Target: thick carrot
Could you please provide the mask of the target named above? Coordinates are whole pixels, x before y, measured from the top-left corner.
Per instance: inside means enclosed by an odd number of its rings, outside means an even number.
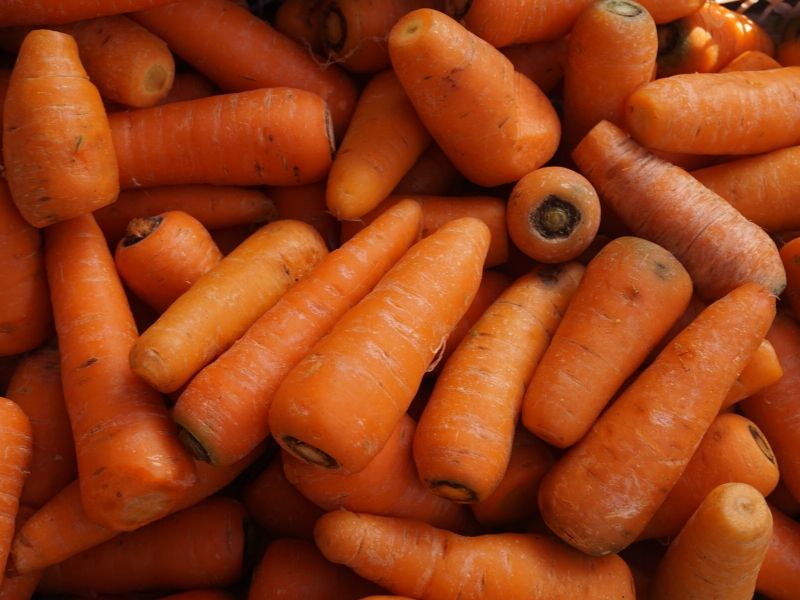
[[[652,16],[657,24],[668,23],[684,17],[693,13],[697,10],[704,4],[706,0],[641,0],[640,2]]]
[[[315,227],[325,241],[330,251],[336,248],[340,245],[339,233],[340,225],[338,220],[327,210],[326,199],[326,179],[312,184],[285,186],[275,186],[267,188],[265,192],[274,204],[277,214],[277,218],[288,219],[294,219],[306,222]]]
[[[654,600],[673,600],[679,598],[724,598],[728,600],[749,600],[753,597],[758,573],[768,548],[773,528],[772,516],[765,499],[760,492],[748,484],[735,482],[716,486],[705,498],[669,546],[658,566],[650,587],[650,597]]]
[[[322,54],[321,25],[320,13],[323,0],[284,0],[278,6],[272,20],[273,27],[278,31],[307,48],[316,54]]]
[[[392,28],[389,37],[389,51],[393,68],[423,123],[451,161],[467,179],[480,186],[493,186],[511,182],[548,161],[555,154],[560,138],[561,128],[559,118],[549,99],[531,80],[515,71],[512,63],[498,50],[444,13],[431,9],[417,9],[401,17]]]
[[[543,92],[548,93],[553,92],[563,80],[568,35],[554,40],[511,45],[500,48],[501,52],[511,61],[515,69],[533,81]]]
[[[286,376],[273,397],[269,420],[270,431],[277,442],[285,449],[310,462],[351,473],[363,469],[386,442],[408,408],[425,373],[449,333],[468,308],[479,286],[490,238],[489,228],[479,219],[464,217],[449,222],[412,246],[363,299],[340,318],[336,324]]]
[[[786,301],[795,319],[800,318],[800,237],[787,241],[780,249],[779,253],[785,269],[787,278],[787,285],[782,297]]]
[[[776,68],[789,65],[783,65],[770,55],[760,50],[745,50],[734,58],[724,67],[718,72],[760,70]]]
[[[183,0],[130,14],[133,18],[167,42],[173,52],[228,92],[274,87],[292,87],[318,94],[329,107],[337,138],[342,135],[352,114],[357,96],[356,86],[347,74],[334,65],[324,67],[300,44],[276,30],[265,20],[229,0]]]
[[[141,334],[130,351],[130,363],[134,372],[155,388],[163,392],[173,392],[182,386],[202,368],[223,352],[288,289],[318,264],[327,253],[325,243],[314,228],[300,221],[277,220],[260,228],[197,280],[192,286],[163,312],[156,322]]]
[[[330,168],[333,138],[330,129],[328,109],[321,97],[310,92],[289,88],[264,88],[243,92],[226,94],[109,114],[111,133],[119,165],[119,180],[122,188],[198,183],[222,185],[283,185],[309,183],[323,178]]]
[[[562,263],[578,257],[592,242],[600,226],[601,214],[600,200],[592,184],[579,173],[569,168],[557,166],[546,166],[535,170],[521,177],[515,184],[508,199],[506,218],[508,233],[515,246],[536,261],[548,263]]]
[[[590,557],[548,536],[519,533],[486,534],[466,537],[413,520],[334,510],[321,517],[315,528],[315,540],[323,555],[333,562],[345,564],[363,577],[378,582],[391,592],[423,600],[476,600],[488,598],[504,598],[510,600],[562,600],[591,597],[612,599],[634,598],[631,572],[619,556]]]
[[[766,289],[755,283],[746,283],[710,305],[666,347],[650,365],[622,392],[582,439],[562,456],[543,478],[539,494],[540,511],[546,523],[561,538],[589,554],[602,555],[619,551],[635,540],[676,482],[715,417],[730,386],[768,329],[775,315],[775,298]]]
[[[334,325],[345,312],[362,299],[418,237],[421,207],[415,202],[407,201],[393,207],[359,234],[329,254],[254,322],[229,349],[195,376],[178,398],[172,415],[181,428],[181,438],[199,458],[218,464],[228,464],[239,459],[270,434],[269,415],[271,400],[284,377]]]
[[[729,391],[723,403],[723,410],[767,387],[779,381],[783,375],[783,369],[774,347],[768,340],[764,338]]]
[[[437,144],[431,143],[428,147],[406,173],[393,190],[393,194],[455,195],[457,195],[465,180],[442,150]]]
[[[430,136],[393,71],[388,68],[370,78],[359,97],[355,111],[335,156],[326,181],[326,201],[329,211],[339,220],[357,220],[386,198],[431,142]],[[374,5],[379,12],[383,5]]]
[[[679,259],[692,277],[696,293],[707,302],[720,297],[745,281],[755,280],[777,295],[785,288],[785,273],[776,246],[764,230],[749,221],[730,205],[680,168],[653,156],[613,124],[603,121],[593,128],[576,148],[573,157],[580,170],[595,187],[601,197],[619,216],[635,235],[648,239],[664,247]],[[631,197],[639,197],[639,202],[628,202]]]
[[[583,276],[584,267],[575,261],[556,266],[542,266],[517,279],[488,307],[450,357],[436,381],[433,391],[421,415],[413,443],[414,459],[420,477],[435,494],[459,502],[476,502],[484,499],[496,489],[503,477],[509,462],[516,424],[519,418],[524,391],[536,366],[547,348]]]
[[[586,271],[525,391],[522,408],[522,421],[525,427],[549,443],[562,448],[575,444],[590,428],[607,404],[642,364],[654,347],[686,309],[692,294],[691,278],[678,260],[664,248],[641,238],[625,236],[614,239],[604,246],[586,267]]]
[[[119,191],[119,172],[107,115],[97,88],[90,81],[81,63],[74,37],[56,31],[40,29],[32,31],[25,37],[12,72],[4,105],[2,148],[5,168],[4,173],[13,199],[25,219],[37,228],[93,211],[114,201]]]
[[[772,600],[795,600],[798,596],[797,583],[800,579],[800,522],[790,517],[773,505],[768,503],[773,522],[772,535],[768,548],[757,577],[755,589],[758,593],[763,594]]]
[[[207,229],[195,218],[183,211],[168,211],[156,216],[131,219],[125,235],[117,245],[114,255],[115,264],[120,277],[130,290],[160,314],[192,285],[197,279],[216,265],[223,256]]]
[[[5,26],[66,24],[84,19],[129,12],[164,4],[172,0],[65,0],[57,2],[46,0],[38,0],[34,2],[27,0],[5,0],[0,7],[0,22]]]

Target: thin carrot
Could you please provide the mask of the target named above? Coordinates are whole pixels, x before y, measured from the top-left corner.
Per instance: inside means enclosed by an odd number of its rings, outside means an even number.
[[[773,527],[771,513],[761,492],[747,484],[735,482],[716,486],[705,498],[669,546],[658,566],[650,588],[650,597],[654,600],[672,600],[677,598],[706,597],[717,597],[729,600],[749,600],[753,597],[758,573],[769,545]]]
[[[729,391],[723,403],[723,410],[775,383],[780,380],[783,375],[783,369],[774,347],[768,340],[764,338]]]
[[[410,200],[395,206],[358,235],[329,254],[249,326],[229,349],[195,376],[178,398],[172,415],[181,428],[181,438],[198,457],[216,464],[228,464],[240,458],[270,434],[269,415],[271,402],[280,383],[287,374],[334,325],[345,312],[362,299],[417,238],[420,219],[420,206]]]
[[[515,69],[533,81],[543,92],[548,93],[553,92],[563,80],[568,35],[554,40],[511,45],[500,48],[501,52],[511,61]]]
[[[775,57],[782,66],[800,66],[800,18],[794,17],[784,21],[784,26],[775,49]]]
[[[333,562],[347,565],[363,577],[378,582],[391,592],[425,600],[478,600],[484,598],[506,598],[510,600],[562,600],[593,597],[613,599],[633,598],[633,580],[627,565],[618,556],[590,557],[548,536],[518,533],[487,534],[466,537],[413,520],[334,510],[321,517],[315,528],[315,540],[323,555]]]
[[[275,440],[285,449],[310,462],[351,473],[362,470],[381,449],[408,408],[425,373],[449,333],[468,308],[479,286],[490,238],[489,228],[479,219],[464,217],[447,223],[412,246],[363,299],[340,318],[336,324],[286,376],[273,397],[268,425]]]
[[[289,88],[264,88],[256,90],[219,95],[135,110],[116,112],[109,115],[111,134],[119,165],[119,178],[122,189],[180,184],[201,183],[221,185],[283,185],[309,183],[323,178],[330,168],[333,143],[328,110],[322,98],[310,92]]]
[[[583,276],[584,267],[575,261],[556,266],[542,266],[516,280],[488,307],[450,357],[436,381],[433,391],[421,415],[414,439],[414,459],[420,477],[435,494],[459,502],[476,502],[484,499],[496,489],[502,479],[510,458],[516,424],[519,418],[524,391],[533,372],[547,348]]]
[[[696,293],[707,302],[720,297],[745,281],[755,280],[777,295],[785,288],[785,274],[776,246],[764,230],[749,221],[730,205],[680,168],[653,156],[613,124],[603,121],[593,128],[576,148],[572,155],[580,170],[594,186],[603,200],[615,211],[634,234],[659,244],[678,258],[692,277]],[[743,73],[731,73],[716,77],[735,76]],[[632,197],[640,198],[638,202],[627,202]],[[684,119],[692,118],[684,112]]]
[[[431,137],[418,116],[406,93],[392,70],[388,68],[370,78],[359,97],[355,111],[332,163],[326,185],[326,201],[328,209],[338,220],[353,220],[362,217],[386,198],[431,142]],[[375,5],[379,11],[382,6]]]
[[[789,65],[783,65],[770,55],[761,50],[747,50],[742,52],[734,58],[724,67],[719,70],[719,72],[738,71],[761,70],[776,68]]]
[[[522,421],[526,428],[549,443],[562,448],[575,444],[590,428],[607,404],[641,365],[654,347],[686,309],[692,294],[691,278],[678,260],[664,248],[641,238],[626,236],[614,239],[604,246],[586,267],[586,271],[525,391],[522,407]]]
[[[114,255],[115,265],[121,279],[132,291],[160,314],[192,285],[197,279],[216,265],[223,256],[206,228],[195,218],[183,211],[168,211],[152,217],[135,218],[130,221],[125,235],[117,245]]]
[[[442,150],[437,144],[432,143],[420,156],[416,162],[405,174],[394,189],[392,194],[458,195],[460,188],[465,180]]]
[[[426,127],[451,161],[467,179],[480,186],[493,186],[511,182],[548,161],[555,154],[560,138],[561,128],[559,118],[549,99],[531,80],[515,71],[512,63],[497,49],[442,12],[422,8],[407,13],[396,22],[389,34],[389,51],[393,69]]]
[[[157,104],[163,104],[200,98],[214,95],[219,93],[219,89],[206,77],[193,70],[177,71],[174,75],[173,82],[167,93]]]
[[[331,251],[340,245],[339,232],[339,221],[327,209],[325,194],[326,190],[326,179],[321,181],[305,185],[277,186],[269,187],[265,191],[274,204],[277,214],[277,218],[294,219],[306,222],[314,226],[323,238]]]
[[[303,45],[316,54],[322,54],[321,26],[320,11],[323,0],[283,0],[276,9],[272,22],[275,29],[295,41]]]
[[[666,347],[650,365],[622,392],[582,439],[562,456],[543,478],[539,493],[539,507],[544,520],[557,535],[577,548],[594,555],[613,553],[632,543],[653,516],[671,487],[676,483],[706,431],[713,421],[730,386],[766,332],[775,315],[775,297],[757,283],[746,283],[710,305]],[[708,356],[714,356],[713,365],[709,364]]]
[[[773,600],[792,600],[798,597],[797,583],[800,579],[800,522],[790,517],[775,506],[768,503],[773,522],[772,535],[768,548],[757,577],[755,589],[758,593],[763,594]]]
[[[118,167],[107,116],[98,90],[89,80],[80,60],[77,45],[71,36],[56,31],[39,29],[32,31],[25,37],[12,72],[4,106],[2,147],[5,167],[5,175],[13,199],[25,219],[37,228],[90,212],[115,200],[119,189]]]
[[[6,0],[0,7],[0,23],[6,26],[64,24],[90,18],[123,13],[140,10],[161,4],[165,4],[171,0],[66,0],[58,2],[45,1],[32,3],[28,0]]]
[[[640,2],[649,12],[657,24],[668,23],[684,17],[693,13],[697,10],[704,4],[706,0],[640,0]]]

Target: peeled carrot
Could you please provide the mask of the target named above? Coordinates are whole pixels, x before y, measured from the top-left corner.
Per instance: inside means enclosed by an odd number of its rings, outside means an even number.
[[[764,339],[753,354],[750,360],[744,368],[737,379],[731,387],[723,403],[723,410],[765,388],[779,381],[783,375],[783,369],[774,347],[768,340]]]
[[[320,518],[315,529],[315,540],[322,553],[328,560],[348,566],[363,577],[378,582],[391,592],[423,600],[477,600],[487,598],[505,598],[509,600],[562,600],[593,597],[613,599],[633,598],[633,582],[629,568],[619,556],[590,557],[548,536],[518,533],[486,534],[466,537],[413,520],[334,510]]]
[[[783,65],[770,55],[763,51],[759,50],[745,50],[732,59],[727,65],[719,70],[719,72],[756,70],[763,70],[775,68],[789,65]]]
[[[594,127],[573,152],[573,158],[581,171],[635,235],[648,239],[664,247],[679,259],[692,277],[696,293],[707,302],[720,297],[742,283],[751,280],[759,282],[777,296],[785,288],[785,274],[776,246],[763,229],[750,222],[731,206],[680,168],[653,156],[614,125],[605,121]],[[628,202],[631,197],[639,197],[639,202]]]
[[[665,249],[642,238],[626,236],[610,240],[588,264],[585,273],[525,391],[521,418],[525,427],[550,444],[563,448],[574,444],[587,433],[601,412],[626,381],[641,365],[654,347],[686,309],[692,293],[691,278],[678,260]]]
[[[338,220],[327,209],[325,196],[326,180],[322,180],[311,184],[286,186],[272,186],[265,190],[275,207],[277,214],[277,218],[301,220],[308,223],[315,227],[325,241],[330,251],[340,246],[339,231],[340,225]]]
[[[654,600],[669,600],[694,597],[717,597],[729,600],[749,600],[753,597],[758,573],[769,545],[773,527],[771,514],[766,502],[760,492],[748,484],[733,482],[715,487],[705,498],[669,546],[658,566],[650,588],[650,597]]]
[[[511,45],[500,48],[501,52],[512,62],[514,69],[532,80],[543,92],[548,93],[553,92],[563,80],[568,35],[554,40]]]
[[[561,125],[555,109],[545,94],[529,79],[515,71],[512,63],[498,50],[444,13],[431,9],[417,9],[401,17],[392,28],[389,37],[389,51],[393,68],[426,128],[452,162],[467,179],[480,186],[493,186],[511,182],[548,161],[554,154],[560,141]]]
[[[167,3],[171,0],[67,0],[58,2],[44,1],[32,3],[27,0],[6,0],[0,7],[0,22],[5,26],[29,25],[64,24],[84,19],[129,12]]]
[[[635,540],[678,479],[706,431],[713,421],[730,386],[766,332],[775,315],[775,297],[757,283],[746,283],[710,305],[666,347],[650,365],[622,392],[582,439],[562,456],[543,478],[539,493],[539,510],[550,529],[574,546],[592,555],[603,555],[619,551]],[[708,362],[713,356],[713,369]]]
[[[449,333],[467,309],[479,286],[490,235],[488,227],[479,219],[464,217],[447,223],[412,246],[363,299],[340,318],[336,324],[286,376],[273,397],[268,424],[274,438],[284,449],[310,462],[351,473],[360,471],[377,455],[408,408],[424,375]]]
[[[324,242],[314,228],[299,221],[279,220],[262,227],[197,280],[191,288],[168,307],[153,325],[141,334],[130,351],[130,365],[136,374],[156,389],[165,392],[173,392],[182,386],[202,368],[225,350],[293,284],[309,272],[328,253]]]
[[[758,593],[763,594],[773,600],[792,600],[798,597],[797,582],[800,577],[800,522],[790,517],[773,505],[768,503],[772,518],[773,527],[771,540],[757,577],[755,588]]]
[[[503,477],[510,459],[515,429],[520,413],[524,391],[533,372],[549,344],[583,276],[584,268],[576,261],[557,266],[543,266],[516,280],[488,307],[450,357],[437,379],[432,393],[421,415],[413,443],[414,459],[420,477],[434,493],[458,502],[476,502],[484,499],[496,489]]]
[[[320,10],[323,0],[284,0],[277,6],[272,22],[275,29],[290,38],[306,47],[317,55],[322,53],[321,27]]]
[[[12,72],[4,106],[2,147],[5,167],[4,173],[13,199],[25,219],[36,227],[42,227],[89,212],[114,201],[119,190],[119,171],[108,120],[98,89],[90,81],[81,63],[74,37],[56,31],[40,29],[32,31],[25,37]]]
[[[794,238],[783,245],[780,249],[779,253],[785,269],[787,277],[787,285],[782,297],[785,299],[792,313],[796,319],[800,317],[800,238]]]

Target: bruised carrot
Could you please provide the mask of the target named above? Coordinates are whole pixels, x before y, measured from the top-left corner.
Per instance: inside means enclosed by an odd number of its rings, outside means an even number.
[[[223,256],[208,231],[197,219],[182,211],[168,211],[152,217],[135,218],[130,221],[125,235],[117,245],[114,255],[115,264],[121,279],[133,292],[159,313],[163,312],[175,299],[186,291],[197,279],[216,265]]]
[[[547,96],[529,79],[515,71],[512,63],[497,49],[442,12],[422,8],[410,12],[399,19],[391,29],[388,44],[393,69],[425,126],[451,161],[468,180],[480,186],[493,186],[511,182],[548,161],[554,154],[560,141],[561,127],[558,115]]]
[[[458,502],[476,502],[484,499],[496,489],[502,479],[510,458],[516,424],[519,418],[524,391],[533,372],[549,344],[583,276],[584,268],[576,261],[555,267],[543,266],[512,282],[485,311],[450,357],[436,381],[433,391],[422,413],[414,438],[414,459],[420,477],[434,493]]]
[[[334,510],[320,518],[315,529],[316,544],[327,559],[348,566],[363,577],[378,582],[391,592],[423,600],[477,600],[483,598],[506,598],[510,600],[561,600],[595,597],[614,599],[633,598],[633,583],[629,568],[619,556],[590,557],[548,536],[518,533],[486,534],[466,537],[413,520]]]
[[[791,600],[797,597],[797,582],[800,577],[800,522],[790,517],[773,505],[768,503],[773,522],[772,535],[767,551],[758,573],[755,588],[758,593],[763,594],[774,600]]]
[[[785,287],[785,273],[776,246],[764,230],[749,221],[730,205],[680,168],[653,156],[613,124],[603,121],[593,128],[576,148],[572,155],[580,171],[594,186],[603,200],[615,211],[634,234],[659,244],[678,258],[692,277],[696,293],[706,302],[718,298],[744,282],[752,280],[760,283],[777,296]],[[639,202],[628,202],[631,197],[639,197]]]
[[[654,20],[657,24],[668,23],[684,17],[693,13],[697,10],[704,4],[706,0],[640,0],[640,2],[652,16]]]
[[[322,54],[321,24],[320,13],[323,0],[283,0],[276,9],[272,22],[274,28],[286,36],[306,47],[316,54]]]
[[[457,194],[464,179],[449,159],[437,144],[431,143],[401,179],[393,190],[393,194],[452,195]]]
[[[530,79],[545,93],[551,93],[563,81],[568,35],[554,40],[511,45],[500,48],[501,52],[510,60],[516,70]]]
[[[788,65],[783,65],[770,55],[763,51],[759,50],[747,50],[742,52],[734,58],[724,67],[718,72],[760,70],[764,70],[776,68]]]
[[[329,332],[339,318],[366,294],[417,238],[420,219],[420,206],[411,200],[397,205],[356,236],[317,262],[305,276],[253,322],[230,348],[196,375],[180,395],[172,415],[181,428],[181,438],[198,457],[216,464],[228,464],[239,459],[270,434],[269,415],[271,400],[284,377],[311,349],[318,340]]]
[[[691,278],[678,260],[664,248],[641,238],[624,236],[607,243],[588,264],[585,273],[525,391],[522,407],[522,421],[526,428],[549,443],[562,448],[573,445],[586,434],[602,411],[626,381],[641,365],[654,347],[686,309],[692,294]]]
[[[4,173],[13,199],[25,219],[37,228],[90,212],[115,200],[119,190],[119,172],[108,120],[99,92],[89,79],[81,63],[74,37],[56,31],[40,29],[32,31],[25,37],[12,72],[4,106],[2,147],[5,167]]]
[[[783,369],[774,347],[768,340],[764,338],[729,391],[723,403],[723,410],[780,380],[783,375]]]
[[[557,535],[577,548],[593,555],[603,555],[621,550],[636,539],[680,476],[706,431],[713,421],[730,386],[768,329],[775,315],[775,297],[757,283],[745,283],[710,305],[665,348],[658,356],[616,399],[581,440],[566,452],[544,476],[539,493],[539,508],[546,523]]]
[[[85,19],[140,10],[168,2],[171,0],[68,0],[57,2],[44,1],[32,3],[27,0],[6,0],[0,7],[0,22],[5,26],[65,24]]]
[[[327,105],[317,94],[291,88],[266,88],[250,91],[218,95],[134,110],[111,113],[109,117],[112,138],[119,165],[119,178],[122,189],[181,184],[202,183],[220,185],[283,185],[309,183],[323,178],[330,167],[333,141]]]
[[[273,397],[268,424],[274,438],[284,449],[310,462],[347,473],[357,472],[365,467],[386,442],[408,408],[425,373],[449,333],[468,308],[479,286],[490,238],[489,228],[477,218],[465,217],[448,222],[412,246],[363,299],[340,318],[329,333],[313,346],[309,353],[289,371]]]
[[[275,207],[277,218],[301,220],[315,227],[325,241],[330,251],[340,246],[339,235],[339,221],[327,209],[325,196],[326,179],[312,184],[285,186],[276,186],[270,187],[265,190]]]

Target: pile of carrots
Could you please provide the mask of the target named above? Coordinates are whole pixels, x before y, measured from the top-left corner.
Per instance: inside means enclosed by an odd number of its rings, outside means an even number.
[[[56,597],[191,600],[352,600],[799,599],[800,584],[800,16],[767,21],[713,0],[282,0],[261,11],[238,0],[5,0],[0,3],[0,163],[0,600]]]

